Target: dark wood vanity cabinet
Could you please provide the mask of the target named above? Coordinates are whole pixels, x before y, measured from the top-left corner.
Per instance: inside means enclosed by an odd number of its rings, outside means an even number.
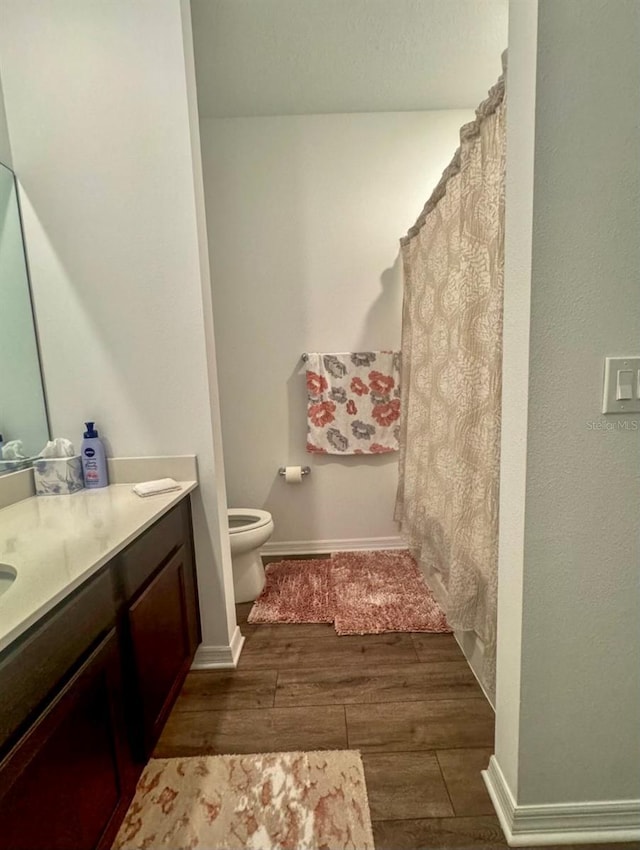
[[[137,761],[144,762],[149,758],[175,698],[183,682],[200,639],[199,621],[189,503],[184,501],[135,541],[119,556],[116,570],[119,626],[123,668],[128,686],[126,693],[126,707],[132,750]]]
[[[134,670],[134,680],[139,702],[140,742],[143,748],[143,756],[150,756],[178,691],[191,664],[197,639],[191,627],[190,610],[193,598],[189,580],[189,568],[185,548],[181,547],[160,572],[130,605],[127,612]]]
[[[0,803],[0,846],[15,850],[35,850],[41,848],[60,850],[98,847],[105,836],[113,832],[109,827],[128,801],[125,777],[133,775],[128,771],[122,708],[118,701],[120,672],[115,629],[112,629],[93,651],[26,732],[1,765],[0,781],[5,792]]]
[[[79,850],[110,847],[133,794],[140,773],[154,745],[192,661],[200,637],[189,503],[186,498],[0,656],[0,846],[1,850]]]

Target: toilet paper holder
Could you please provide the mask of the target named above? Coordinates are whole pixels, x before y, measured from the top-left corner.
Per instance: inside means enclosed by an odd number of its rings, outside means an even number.
[[[301,473],[303,476],[308,475],[312,472],[309,466],[303,466],[301,469]],[[278,469],[278,474],[281,476],[285,476],[286,472],[286,468],[283,466]]]

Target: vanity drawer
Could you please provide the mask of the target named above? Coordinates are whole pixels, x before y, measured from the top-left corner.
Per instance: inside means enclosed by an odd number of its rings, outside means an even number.
[[[25,638],[9,648],[0,658],[0,746],[1,750],[18,729],[32,716],[38,707],[100,636],[114,625],[115,611],[111,573],[107,570],[92,579],[71,597],[63,602],[45,621],[35,627]]]
[[[125,549],[118,558],[120,579],[125,598],[130,600],[163,563],[189,539],[189,509],[187,500],[182,500],[178,505],[160,519],[138,539]]]

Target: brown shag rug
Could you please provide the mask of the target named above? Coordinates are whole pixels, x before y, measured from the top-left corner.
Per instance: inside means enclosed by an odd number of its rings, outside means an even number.
[[[265,568],[266,584],[248,616],[248,623],[333,623],[335,615],[335,596],[333,583],[330,578],[331,559],[310,559],[308,560],[289,560],[270,563]]]
[[[336,553],[332,558],[332,575],[335,588],[336,602],[335,629],[338,634],[364,634],[390,632],[451,632],[444,614],[427,585],[417,564],[408,551],[404,550],[375,551]]]
[[[335,553],[331,558],[273,562],[266,567],[266,584],[248,616],[248,623],[303,623],[334,622],[337,634],[374,634],[388,632],[414,632],[447,633],[452,631],[443,612],[426,583],[417,564],[407,550],[377,550]]]
[[[135,796],[117,836],[113,850],[144,850],[148,848],[223,850],[293,850],[374,850],[373,836],[362,760],[358,751],[327,751],[260,754],[256,755],[226,755],[151,760],[139,780]]]

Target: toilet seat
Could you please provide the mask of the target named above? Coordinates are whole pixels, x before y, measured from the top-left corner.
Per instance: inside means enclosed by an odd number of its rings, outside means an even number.
[[[269,512],[256,509],[232,508],[227,510],[229,526],[229,534],[232,535],[255,530],[267,525],[273,520]]]

